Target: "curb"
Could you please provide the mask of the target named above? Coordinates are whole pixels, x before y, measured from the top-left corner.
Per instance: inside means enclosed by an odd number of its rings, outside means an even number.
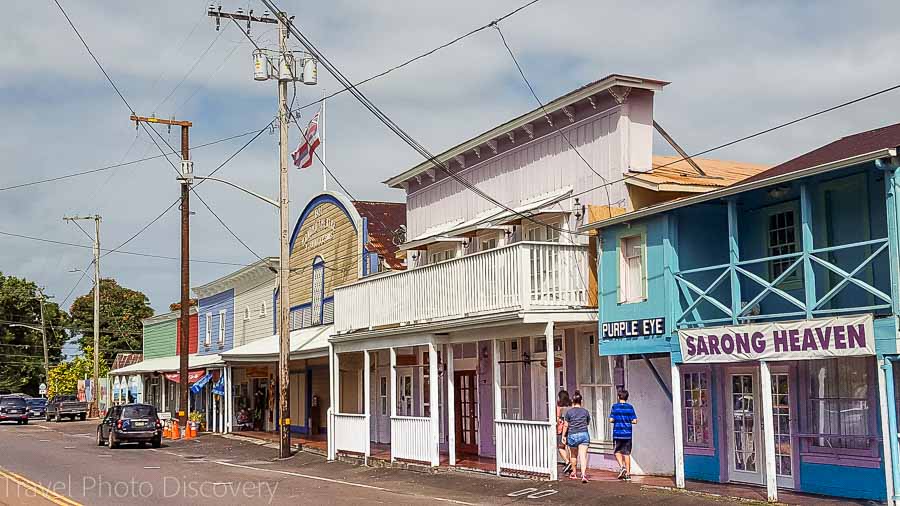
[[[766,501],[726,495],[709,492],[698,491],[690,490],[667,486],[649,485],[641,485],[641,489],[670,492],[692,496],[716,499],[744,504],[768,505],[772,504],[777,505],[787,505],[780,502],[770,503]]]

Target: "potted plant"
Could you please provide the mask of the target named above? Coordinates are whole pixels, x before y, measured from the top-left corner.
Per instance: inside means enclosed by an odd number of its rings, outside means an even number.
[[[193,411],[189,413],[189,422],[195,432],[198,430],[203,430],[203,426],[204,416],[202,412],[197,411]]]

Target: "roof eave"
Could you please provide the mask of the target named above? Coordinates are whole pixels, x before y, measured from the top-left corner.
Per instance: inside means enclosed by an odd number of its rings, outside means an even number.
[[[593,84],[560,97],[543,107],[539,107],[525,114],[507,122],[450,149],[435,157],[442,162],[471,150],[485,143],[489,140],[542,118],[546,115],[545,111],[552,112],[585,99],[590,96],[616,86],[625,86],[650,90],[656,92],[660,91],[669,83],[665,81],[613,74]],[[390,187],[399,189],[401,183],[432,168],[431,162],[425,161],[402,173],[382,182]]]
[[[758,189],[777,184],[853,166],[888,157],[894,157],[897,153],[897,148],[883,148],[878,150],[784,174],[746,183],[738,183],[728,187],[675,201],[663,203],[601,221],[587,224],[579,228],[579,231],[585,231],[596,230],[650,216],[656,214],[703,202]]]

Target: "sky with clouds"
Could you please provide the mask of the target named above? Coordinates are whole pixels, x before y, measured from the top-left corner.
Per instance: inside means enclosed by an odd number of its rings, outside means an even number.
[[[655,117],[688,152],[695,152],[900,82],[896,27],[900,2],[793,1],[789,2],[543,0],[501,23],[503,31],[540,96],[548,100],[610,73],[632,74],[672,81],[655,101]],[[59,0],[137,113],[192,120],[191,143],[195,145],[264,127],[277,111],[275,82],[252,81],[251,45],[235,25],[223,22],[220,33],[206,14],[207,3],[195,0],[119,1]],[[151,139],[128,120],[129,112],[90,58],[52,0],[8,2],[0,40],[0,104],[4,126],[0,141],[0,188],[159,154]],[[407,131],[434,152],[450,147],[536,106],[494,30],[489,29],[364,86],[365,93]],[[525,0],[435,2],[427,0],[334,0],[323,2],[280,0],[278,4],[331,61],[355,82],[448,41],[521,5]],[[66,214],[101,214],[103,247],[117,246],[165,209],[180,193],[173,168],[162,159],[51,183],[0,192],[0,231],[90,245],[83,233],[61,219]],[[349,95],[345,93],[329,101],[327,112],[327,162],[356,198],[400,201],[403,194],[380,183],[421,160]],[[900,90],[714,153],[710,157],[775,164],[844,135],[898,122]],[[0,272],[34,279],[61,303],[91,258],[90,250],[0,236]],[[277,213],[267,205],[212,182],[196,191],[258,255],[277,255]],[[102,259],[102,275],[146,293],[157,313],[179,298],[179,262],[115,254]],[[216,174],[272,197],[277,193],[277,136],[265,133]],[[193,258],[245,264],[255,260],[195,198],[191,247]],[[179,214],[176,207],[125,248],[131,251],[173,256],[179,255]],[[196,175],[206,175],[248,140],[249,136],[192,151]],[[320,171],[291,172],[292,222],[309,196],[321,189]],[[319,86],[297,86],[296,104],[306,104],[339,87],[321,67]],[[203,284],[235,269],[221,264],[192,264],[192,286]],[[250,35],[263,47],[276,46],[275,29],[255,24]],[[223,10],[265,10],[260,2],[223,3]],[[179,133],[158,129],[177,148]],[[75,287],[75,296],[89,292],[89,279]],[[655,153],[671,154],[661,139],[656,139]],[[316,109],[303,110],[303,124]]]

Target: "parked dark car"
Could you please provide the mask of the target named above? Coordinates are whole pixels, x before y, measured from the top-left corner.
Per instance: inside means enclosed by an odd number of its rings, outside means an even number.
[[[89,403],[77,400],[77,396],[73,395],[56,395],[46,405],[45,418],[48,423],[52,419],[59,423],[64,417],[74,421],[76,417],[83,421],[86,419],[89,407]]]
[[[41,418],[45,417],[47,400],[42,398],[31,398],[26,400],[27,406],[28,404],[29,416],[31,418]]]
[[[29,418],[26,400],[19,396],[9,395],[0,397],[0,422],[11,421],[15,421],[19,424],[28,424]]]
[[[118,406],[114,406],[109,409],[97,428],[97,446],[108,445],[110,449],[116,448],[122,443],[137,443],[142,447],[149,443],[155,448],[160,448],[162,437],[162,423],[154,406],[146,404],[129,404]]]

